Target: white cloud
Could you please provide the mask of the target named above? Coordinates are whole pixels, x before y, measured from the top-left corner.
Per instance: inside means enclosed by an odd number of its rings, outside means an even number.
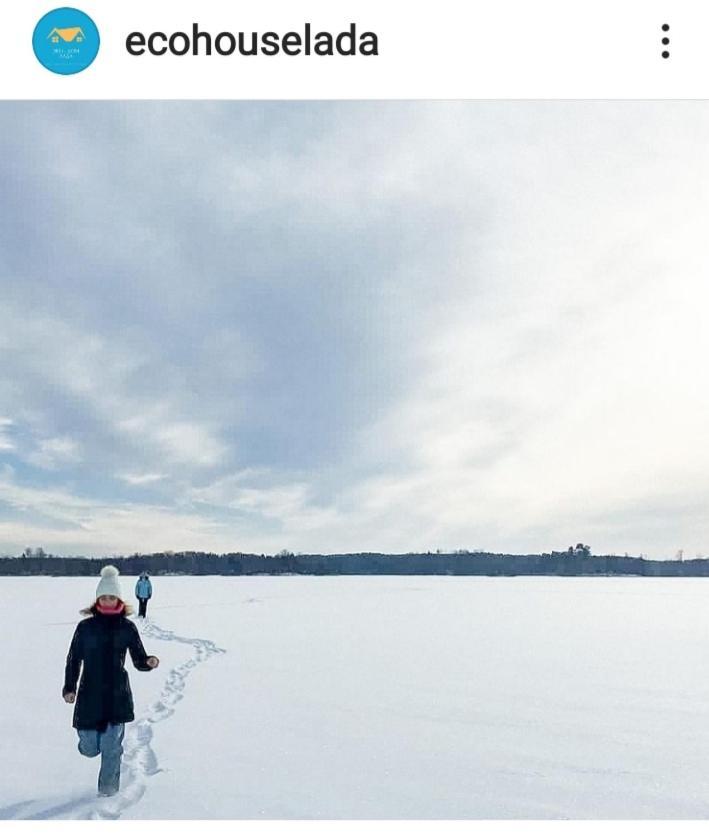
[[[210,548],[229,550],[230,535],[208,518],[185,512],[177,512],[167,507],[133,503],[104,503],[77,495],[64,488],[44,489],[30,488],[16,484],[9,471],[4,471],[0,476],[0,501],[17,512],[15,519],[0,521],[0,537],[7,550],[18,550],[31,543],[52,552],[94,554],[117,553],[128,554],[136,550],[147,551],[186,548]]]
[[[57,131],[27,135],[41,147],[3,164],[21,168],[50,159],[54,178],[36,173],[42,190],[22,192],[23,211],[39,215],[48,206],[66,222],[56,229],[44,218],[45,245],[34,251],[0,241],[25,273],[11,276],[14,302],[0,306],[0,403],[17,405],[16,424],[0,419],[0,450],[27,456],[49,472],[36,477],[61,480],[65,463],[87,465],[79,495],[93,496],[90,470],[116,474],[130,488],[159,483],[167,505],[200,511],[187,525],[179,512],[141,504],[146,492],[136,490],[134,506],[88,503],[93,543],[122,541],[142,550],[140,524],[131,541],[121,519],[171,519],[187,540],[198,530],[201,545],[253,543],[258,552],[268,548],[275,528],[293,549],[484,547],[515,550],[563,547],[582,538],[598,550],[707,552],[709,537],[698,501],[709,491],[709,454],[704,441],[709,393],[703,385],[709,337],[702,317],[709,301],[703,221],[709,211],[706,189],[709,110],[706,103],[430,102],[278,105],[81,105],[68,117],[53,109]],[[61,247],[78,255],[59,292],[47,281],[44,313],[30,292],[43,278],[43,257]],[[42,504],[16,491],[16,500],[39,515],[81,528],[81,510],[60,495]],[[78,169],[89,173],[72,187],[46,195],[43,185]],[[91,119],[92,132],[75,132],[74,120]],[[32,126],[44,121],[49,105],[37,105]],[[79,145],[57,140],[62,130],[81,137]],[[41,416],[26,433],[20,415]],[[164,144],[178,125],[181,141]],[[177,171],[177,192],[164,191]],[[8,117],[5,135],[21,129]],[[121,162],[109,169],[106,154]]]
[[[196,422],[180,421],[174,421],[163,425],[156,426],[151,428],[152,435],[158,443],[162,445],[168,455],[176,462],[207,466],[216,465],[226,455],[226,447],[220,443],[209,428]]]
[[[122,474],[117,474],[118,478],[130,485],[138,486],[152,484],[166,478],[165,474],[155,473],[146,473],[138,474],[124,473]]]
[[[15,423],[11,419],[4,417],[0,417],[0,452],[5,451],[9,452],[15,449],[15,444],[9,436],[9,433]]]
[[[318,504],[314,499],[312,486],[304,481],[283,482],[280,474],[263,470],[248,469],[222,478],[205,487],[191,489],[184,499],[191,503],[207,505],[222,511],[234,511],[248,515],[253,520],[274,521],[295,540],[301,538],[304,532],[314,532],[317,536],[341,519],[340,514],[334,506]]]
[[[50,470],[57,469],[65,465],[75,464],[81,461],[81,455],[79,443],[69,437],[57,437],[39,440],[35,449],[24,457],[28,462],[38,467]]]
[[[144,356],[122,344],[116,345],[100,335],[83,332],[70,323],[49,314],[20,312],[6,305],[0,317],[2,328],[1,342],[19,358],[23,376],[30,374],[42,383],[30,391],[17,377],[9,381],[15,395],[26,407],[42,412],[33,399],[43,399],[45,390],[57,390],[63,398],[80,405],[82,420],[89,421],[103,452],[110,450],[116,435],[123,436],[134,448],[127,453],[138,464],[153,462],[201,467],[210,467],[220,462],[228,453],[226,446],[218,440],[218,430],[202,420],[191,418],[190,411],[199,409],[199,401],[184,400],[184,394],[137,392],[134,385],[145,363]],[[40,467],[52,469],[64,463],[74,463],[80,460],[79,444],[64,435],[41,440],[27,456],[28,461]],[[0,449],[13,449],[0,424]],[[52,422],[49,416],[43,423]]]

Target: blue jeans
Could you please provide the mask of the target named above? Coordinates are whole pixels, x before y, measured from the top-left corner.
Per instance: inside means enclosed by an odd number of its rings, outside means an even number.
[[[79,738],[78,749],[81,754],[87,757],[95,757],[101,754],[101,765],[98,780],[98,790],[99,794],[113,795],[118,791],[120,784],[120,774],[121,758],[123,751],[122,744],[125,728],[124,724],[108,724],[105,731],[79,729],[78,734]]]

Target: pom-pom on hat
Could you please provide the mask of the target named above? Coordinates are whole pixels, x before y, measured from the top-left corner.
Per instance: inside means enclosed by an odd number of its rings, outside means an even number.
[[[104,595],[114,596],[123,601],[123,596],[119,580],[119,573],[117,568],[108,564],[100,570],[101,577],[96,590],[96,599]]]

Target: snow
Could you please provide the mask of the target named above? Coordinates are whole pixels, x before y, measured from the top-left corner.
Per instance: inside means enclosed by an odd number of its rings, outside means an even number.
[[[158,670],[141,674],[127,662],[136,704],[136,721],[127,727],[122,792],[114,799],[96,799],[97,762],[78,755],[70,707],[60,699],[64,661],[80,608],[92,600],[97,578],[0,578],[6,675],[0,679],[0,727],[5,767],[0,785],[0,819],[548,819],[660,819],[705,818],[709,815],[709,694],[706,605],[709,583],[703,579],[594,578],[288,577],[156,577],[147,622],[139,623],[146,649],[162,659]],[[123,577],[124,590],[132,590],[136,579]]]

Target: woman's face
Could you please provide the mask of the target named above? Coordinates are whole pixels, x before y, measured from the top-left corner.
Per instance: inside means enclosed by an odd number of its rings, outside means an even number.
[[[119,599],[115,596],[109,595],[103,595],[98,598],[98,602],[101,606],[109,608],[114,608],[117,604]]]

